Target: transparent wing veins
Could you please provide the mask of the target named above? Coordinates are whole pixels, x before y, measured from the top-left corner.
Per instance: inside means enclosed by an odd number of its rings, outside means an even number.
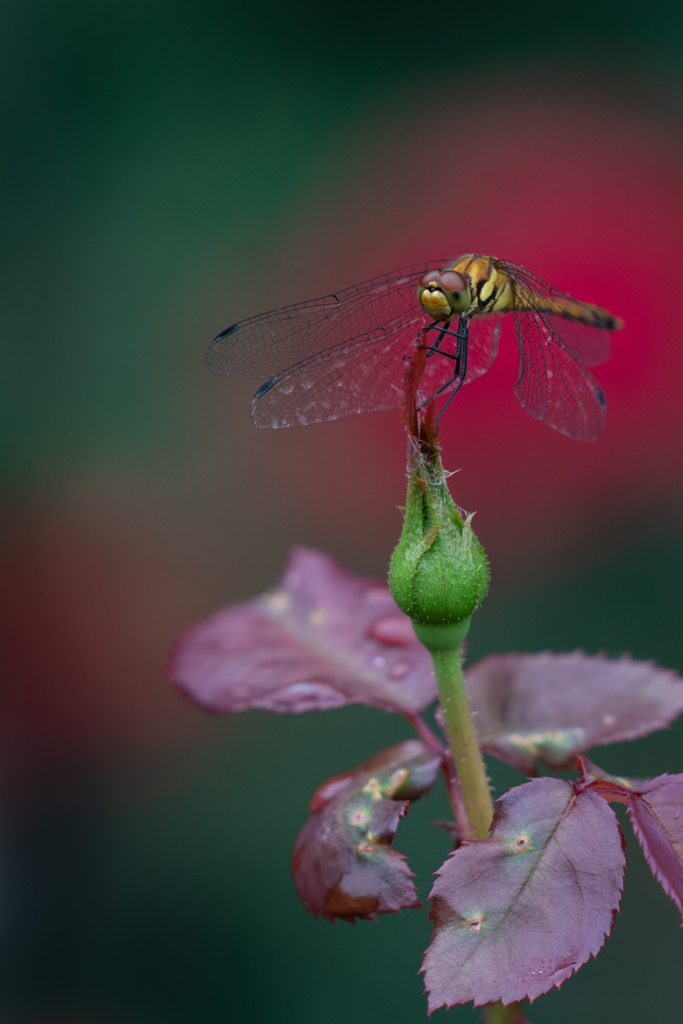
[[[426,270],[446,262],[437,260],[419,264],[358,284],[332,295],[279,308],[239,322],[219,334],[209,348],[206,359],[208,368],[214,372],[236,377],[269,377],[276,376],[343,343],[364,335],[382,326],[400,325],[400,321],[421,314],[415,290],[419,279]]]

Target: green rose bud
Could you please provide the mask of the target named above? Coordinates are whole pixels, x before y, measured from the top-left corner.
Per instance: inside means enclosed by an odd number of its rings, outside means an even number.
[[[411,437],[409,441],[409,464],[407,501],[402,535],[392,556],[389,574],[389,586],[398,606],[416,622],[428,624],[449,624],[466,619],[482,602],[488,589],[489,575],[487,559],[483,549],[472,529],[472,515],[466,516],[458,508],[450,495],[438,448],[435,444],[424,444]]]

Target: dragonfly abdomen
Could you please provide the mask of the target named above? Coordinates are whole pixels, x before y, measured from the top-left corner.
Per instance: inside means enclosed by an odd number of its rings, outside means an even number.
[[[536,295],[530,300],[518,294],[513,309],[517,311],[523,311],[530,310],[554,316],[560,316],[567,320],[580,323],[590,327],[613,331],[620,329],[623,325],[622,321],[611,314],[603,308],[568,298],[547,298]]]
[[[472,300],[468,315],[473,316],[496,312],[500,313],[533,311],[563,318],[587,326],[611,331],[618,330],[623,324],[620,320],[601,307],[579,301],[550,289],[544,282],[538,281],[539,289],[531,288],[526,275],[524,279],[514,273],[514,267],[507,268],[506,262],[487,255],[469,254],[461,257],[448,267],[464,276],[468,283]]]

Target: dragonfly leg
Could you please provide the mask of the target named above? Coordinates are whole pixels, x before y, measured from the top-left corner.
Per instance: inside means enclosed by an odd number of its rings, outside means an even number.
[[[456,335],[458,342],[455,357],[443,352],[439,353],[455,360],[455,371],[452,377],[441,386],[433,396],[420,406],[420,411],[453,384],[457,385],[436,418],[437,431],[440,418],[464,383],[467,371],[467,358],[469,327],[469,321],[461,317],[460,329]]]
[[[447,331],[451,321],[448,321],[440,328],[438,336],[433,345],[429,346],[416,346],[419,348],[427,348],[427,358],[430,358],[437,352],[445,334],[451,334],[454,332]],[[437,322],[435,322],[425,329],[425,333],[437,326]]]
[[[436,427],[438,433],[439,422],[441,417],[453,400],[465,381],[467,371],[468,327],[466,327],[466,335],[462,342],[462,357],[461,364],[459,368],[459,372],[455,378],[458,382],[453,391],[436,417]]]
[[[462,339],[466,338],[468,333],[468,327],[460,323],[457,331],[448,330],[452,321],[448,321],[440,330],[437,340],[432,346],[416,346],[419,348],[428,348],[428,359],[438,350],[440,354],[452,359],[459,358],[460,344]],[[446,334],[459,340],[458,343],[456,356],[444,352],[438,347]],[[425,333],[438,325],[436,321],[425,328]]]

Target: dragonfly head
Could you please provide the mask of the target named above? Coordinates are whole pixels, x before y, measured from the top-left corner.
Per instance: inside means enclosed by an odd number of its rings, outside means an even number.
[[[471,302],[471,295],[466,280],[459,273],[450,270],[442,271],[426,271],[418,285],[418,297],[425,311],[436,321],[448,321],[456,314],[466,312]]]

